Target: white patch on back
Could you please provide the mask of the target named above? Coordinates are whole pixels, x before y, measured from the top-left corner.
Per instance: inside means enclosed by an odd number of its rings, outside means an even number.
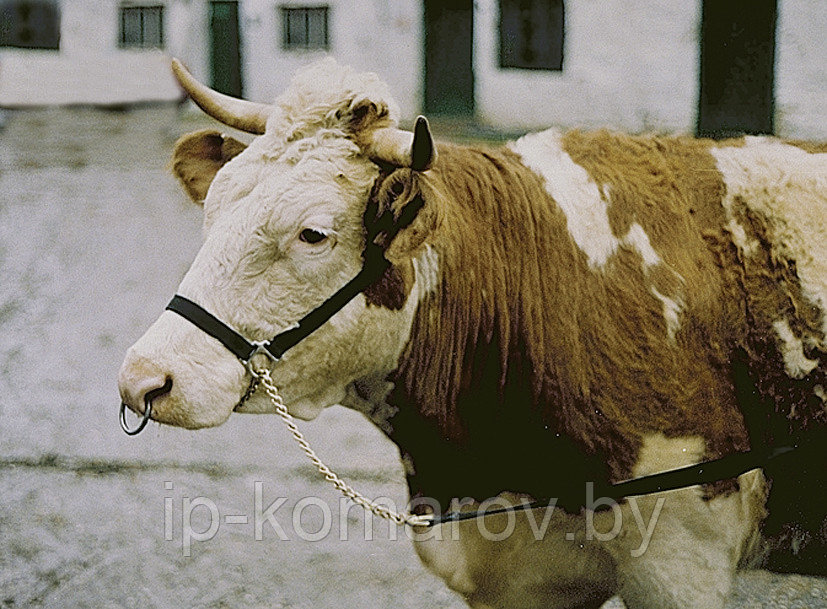
[[[659,265],[662,261],[660,255],[656,252],[652,246],[648,236],[641,225],[633,222],[627,234],[622,241],[624,245],[637,251],[643,259],[644,268]]]
[[[810,359],[805,356],[803,349],[803,341],[795,335],[786,320],[778,320],[773,323],[774,328],[782,342],[781,349],[785,364],[785,370],[790,377],[798,379],[803,378],[819,365],[819,361]]]
[[[568,230],[578,248],[587,255],[590,268],[601,269],[621,247],[640,254],[644,272],[664,262],[654,247],[644,229],[637,221],[631,225],[626,235],[621,238],[616,237],[611,228],[608,213],[608,202],[610,194],[610,185],[597,186],[583,167],[575,163],[563,148],[560,132],[553,130],[526,135],[510,145],[512,150],[519,155],[526,166],[543,178],[546,190],[566,216]],[[663,303],[668,337],[673,342],[680,326],[679,315],[683,306],[681,299],[667,297],[653,287],[651,293]]]
[[[666,296],[660,292],[655,287],[651,287],[651,291],[654,296],[662,302],[663,306],[663,315],[666,322],[667,330],[667,335],[670,341],[674,343],[677,332],[681,328],[680,315],[683,309],[683,302],[679,299],[674,299]]]
[[[732,236],[733,241],[738,248],[744,253],[746,257],[751,257],[759,250],[760,244],[754,239],[748,236],[744,227],[733,218],[730,218],[726,228]]]
[[[525,165],[544,179],[546,190],[566,216],[568,229],[578,248],[586,254],[590,266],[601,268],[616,251],[621,243],[612,233],[607,212],[608,205],[604,194],[582,166],[576,164],[563,149],[560,132],[549,130],[539,133],[529,134],[510,144],[511,149],[521,157]]]
[[[735,242],[749,255],[750,242],[742,239],[738,230],[733,228],[735,201],[742,201],[752,210],[767,218],[771,232],[769,236],[778,255],[786,256],[794,260],[805,296],[823,310],[827,310],[827,153],[811,154],[797,147],[770,138],[746,137],[744,147],[718,147],[711,150],[728,190],[722,204],[728,215]],[[824,317],[823,333],[827,336],[827,316]]]

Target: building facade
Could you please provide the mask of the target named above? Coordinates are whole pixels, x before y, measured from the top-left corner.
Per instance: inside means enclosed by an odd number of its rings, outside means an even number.
[[[178,30],[189,32],[191,26],[184,3],[153,3],[154,10],[143,10],[145,6],[114,0],[0,0],[0,107],[82,104],[116,105],[150,101],[170,101],[182,95],[170,75],[165,52],[181,47]],[[197,47],[200,41],[187,41]]]
[[[513,131],[550,126],[612,127],[635,132],[649,130],[695,132],[704,134],[773,133],[789,137],[827,139],[827,2],[819,0],[396,0],[0,0],[0,106],[59,104],[117,104],[178,99],[181,94],[168,71],[168,55],[182,57],[198,78],[225,92],[257,101],[271,101],[301,66],[330,54],[359,70],[373,70],[389,83],[407,120],[421,112],[471,117],[492,126]]]

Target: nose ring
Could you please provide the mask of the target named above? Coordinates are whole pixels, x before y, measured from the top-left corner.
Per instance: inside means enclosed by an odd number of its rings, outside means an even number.
[[[129,429],[126,419],[126,413],[127,407],[126,403],[122,401],[120,407],[120,414],[119,419],[122,430],[128,435],[133,436],[139,434],[145,427],[151,418],[152,410],[152,400],[159,396],[169,392],[172,386],[172,379],[167,379],[164,385],[147,393],[144,398],[145,408],[141,419],[136,428]]]
[[[144,428],[151,417],[151,401],[145,399],[145,407],[142,418],[137,427],[130,429],[126,420],[126,414],[127,406],[125,402],[122,402],[120,406],[120,425],[123,431],[128,435],[133,436],[139,434]]]

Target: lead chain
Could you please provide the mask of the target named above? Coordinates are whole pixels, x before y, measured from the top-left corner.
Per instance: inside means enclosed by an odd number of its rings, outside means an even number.
[[[254,376],[253,377],[245,393],[234,408],[234,410],[238,410],[242,406],[250,399],[255,392],[259,385],[260,381],[260,377]]]
[[[328,481],[345,496],[358,505],[377,516],[391,521],[399,525],[420,526],[428,526],[431,522],[432,516],[397,512],[375,502],[366,497],[351,487],[326,465],[321,461],[295,423],[294,418],[290,415],[276,386],[272,380],[269,369],[264,368],[256,369],[254,377],[258,379],[258,385],[263,387],[280,417],[290,431],[293,437],[310,460],[324,477]],[[255,391],[255,385],[251,384],[252,390],[249,394]]]

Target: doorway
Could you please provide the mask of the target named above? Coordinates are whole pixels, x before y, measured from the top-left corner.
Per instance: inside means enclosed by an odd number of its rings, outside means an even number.
[[[431,114],[454,116],[472,116],[474,111],[473,42],[473,0],[424,0],[425,49],[425,111]]]
[[[242,97],[241,58],[239,22],[239,9],[237,1],[222,1],[210,1],[210,41],[211,63],[211,83],[213,88],[222,93],[236,97]]]
[[[775,37],[777,14],[777,0],[703,0],[701,38],[700,93],[697,131],[699,135],[718,138],[749,134],[773,134]]]

